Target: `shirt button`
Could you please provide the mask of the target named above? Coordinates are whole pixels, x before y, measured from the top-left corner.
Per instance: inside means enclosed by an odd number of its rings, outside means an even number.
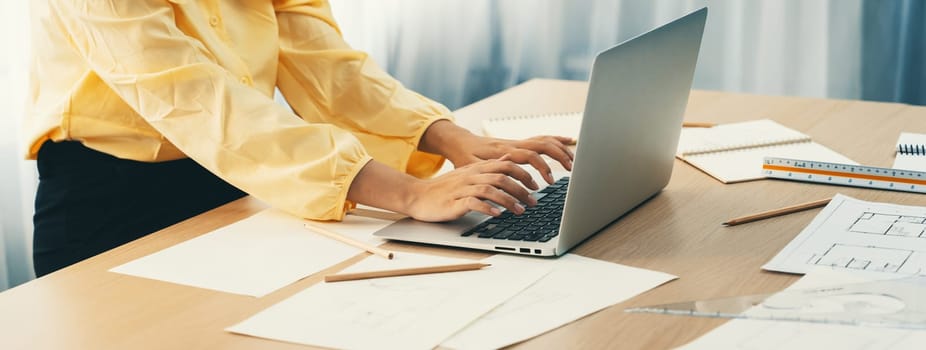
[[[219,18],[215,16],[211,16],[209,20],[209,24],[213,27],[217,27],[219,23]]]
[[[251,81],[249,77],[245,76],[243,76],[240,78],[240,82],[246,85],[251,85]]]

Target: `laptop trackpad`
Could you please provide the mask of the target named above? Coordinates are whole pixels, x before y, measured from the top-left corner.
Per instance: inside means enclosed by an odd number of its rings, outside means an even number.
[[[374,233],[374,236],[386,238],[390,238],[402,240],[432,242],[441,237],[453,236],[456,237],[489,218],[491,216],[476,212],[470,212],[462,217],[452,221],[436,223],[423,222],[409,218],[402,219]]]

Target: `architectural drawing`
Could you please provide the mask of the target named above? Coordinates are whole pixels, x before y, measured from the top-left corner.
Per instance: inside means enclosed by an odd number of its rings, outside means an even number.
[[[840,244],[834,244],[822,254],[814,254],[808,263],[816,265],[847,268],[849,269],[896,273],[901,271],[901,267],[907,262],[914,253],[922,254],[922,252],[914,252],[913,250],[905,249],[885,248],[873,246],[859,246]]]
[[[854,232],[872,234],[887,235],[909,237],[917,237],[926,238],[923,231],[926,231],[926,217],[918,216],[908,216],[869,212],[863,212],[848,231]]]
[[[863,201],[837,194],[808,226],[763,268],[770,270],[794,273],[805,273],[816,266],[829,266],[853,270],[906,275],[926,273],[926,207],[901,205]]]

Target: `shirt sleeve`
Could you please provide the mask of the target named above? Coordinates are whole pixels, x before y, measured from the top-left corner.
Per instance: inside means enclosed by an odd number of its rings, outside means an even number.
[[[421,136],[434,121],[453,118],[447,108],[408,89],[377,66],[366,53],[353,49],[344,41],[332,16],[328,2],[323,0],[274,0],[280,31],[280,68],[278,76],[278,87],[288,102],[298,114],[308,121],[330,123],[351,131],[364,145],[373,158],[394,168],[418,177],[432,176],[442,165],[445,158],[417,150]]]
[[[90,69],[157,130],[187,155],[224,180],[275,207],[305,218],[340,221],[350,204],[346,199],[350,184],[357,173],[371,158],[354,135],[333,125],[308,123],[236,77],[217,63],[201,42],[183,33],[176,25],[173,9],[166,0],[56,0],[52,2],[52,16],[69,36],[74,49],[83,57]]]

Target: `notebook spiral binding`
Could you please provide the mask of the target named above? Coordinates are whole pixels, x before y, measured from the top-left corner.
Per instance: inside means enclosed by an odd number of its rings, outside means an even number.
[[[899,154],[910,155],[926,155],[926,145],[906,144],[900,144],[897,151]]]
[[[528,114],[510,115],[499,117],[493,117],[486,120],[492,122],[515,120],[536,119],[551,118],[574,117],[580,117],[583,112],[552,112],[554,113],[532,114]]]

